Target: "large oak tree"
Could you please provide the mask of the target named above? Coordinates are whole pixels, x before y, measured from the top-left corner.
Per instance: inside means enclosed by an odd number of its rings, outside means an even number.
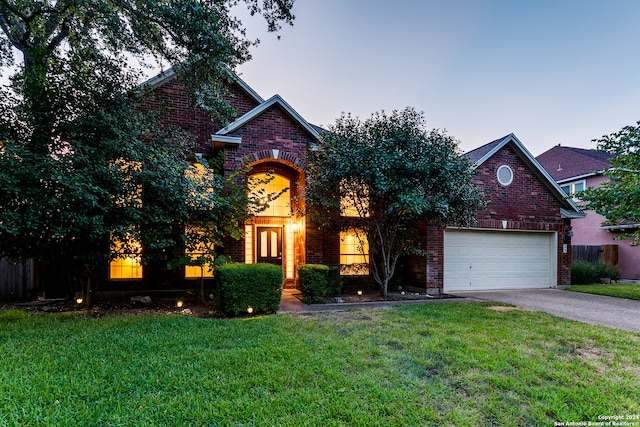
[[[185,173],[193,157],[193,137],[180,129],[163,125],[155,115],[141,109],[147,89],[138,85],[144,69],[161,64],[172,66],[188,89],[194,103],[210,112],[216,119],[223,119],[233,112],[223,101],[224,81],[230,78],[229,70],[250,58],[249,48],[256,42],[247,39],[241,22],[232,13],[236,0],[0,0],[0,63],[6,76],[13,71],[9,84],[0,88],[0,256],[15,260],[34,259],[50,263],[64,263],[73,267],[71,275],[85,281],[113,255],[113,241],[120,242],[119,250],[135,253],[138,245],[129,242],[141,242],[145,250],[144,257],[168,257],[185,240],[184,225],[194,218],[208,227],[207,239],[219,242],[222,233],[237,233],[238,223],[247,213],[246,189],[237,186],[235,178],[209,173],[196,186],[215,189],[204,193],[210,200],[193,200],[195,182]],[[292,0],[243,0],[252,14],[263,14],[270,30],[278,30],[282,24],[292,24]]]

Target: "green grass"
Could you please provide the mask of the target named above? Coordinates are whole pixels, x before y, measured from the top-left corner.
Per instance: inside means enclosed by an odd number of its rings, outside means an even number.
[[[622,284],[618,283],[616,284],[610,284],[576,285],[571,286],[568,290],[578,292],[609,296],[634,300],[640,300],[640,284]]]
[[[176,315],[103,317],[97,320],[76,314],[27,315],[14,312],[0,317],[0,426],[486,426],[553,426],[557,422],[598,421],[598,415],[640,414],[640,334],[578,323],[544,314],[518,310],[496,311],[489,304],[439,303],[383,309],[371,309],[303,316],[285,315],[227,320],[201,319]]]

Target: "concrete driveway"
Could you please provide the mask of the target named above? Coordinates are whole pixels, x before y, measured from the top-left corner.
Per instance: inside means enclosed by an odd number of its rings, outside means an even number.
[[[480,301],[493,301],[507,303],[530,310],[547,312],[555,315],[583,322],[600,325],[632,331],[640,332],[640,301],[631,300],[553,289],[542,289],[540,290],[505,291],[458,292],[454,294]]]

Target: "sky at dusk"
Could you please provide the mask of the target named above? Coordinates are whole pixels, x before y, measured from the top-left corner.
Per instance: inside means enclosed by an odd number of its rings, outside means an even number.
[[[594,139],[640,120],[640,8],[640,0],[535,0],[443,0],[439,1],[297,0],[294,7],[295,25],[282,29],[280,40],[265,31],[264,21],[257,17],[243,19],[250,37],[260,37],[261,44],[253,50],[253,59],[238,69],[242,78],[265,99],[278,93],[309,122],[325,126],[334,122],[342,112],[349,112],[364,119],[376,111],[400,109],[410,105],[425,113],[428,128],[446,129],[448,134],[461,141],[461,150],[467,151],[513,132],[535,156],[558,144],[588,148],[595,147]]]

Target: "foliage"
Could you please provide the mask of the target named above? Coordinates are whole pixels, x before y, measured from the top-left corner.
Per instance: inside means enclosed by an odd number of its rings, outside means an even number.
[[[571,267],[571,284],[590,284],[599,283],[601,278],[608,278],[614,280],[618,280],[620,277],[620,272],[619,267],[601,262],[599,263],[591,263],[583,261],[573,261]]]
[[[0,425],[38,427],[80,425],[211,426],[245,425],[310,426],[549,426],[561,421],[598,421],[598,414],[638,414],[640,409],[638,334],[571,321],[539,312],[490,310],[486,303],[444,303],[316,314],[312,316],[277,315],[246,319],[199,319],[182,315],[99,317],[66,314],[30,315],[17,322],[2,325],[0,333]]]
[[[74,267],[69,275],[87,282],[114,252],[116,239],[122,252],[136,254],[143,245],[143,262],[177,256],[186,223],[193,220],[212,228],[206,244],[221,242],[221,233],[240,234],[239,223],[247,214],[246,189],[236,183],[236,178],[208,173],[197,185],[185,175],[194,151],[193,136],[178,128],[161,124],[156,116],[140,111],[148,89],[137,86],[143,69],[156,62],[171,65],[188,88],[194,102],[220,120],[233,113],[222,100],[224,81],[232,76],[228,70],[250,57],[248,48],[256,43],[246,39],[241,22],[230,14],[230,8],[239,2],[187,0],[175,1],[98,1],[0,0],[0,65],[16,71],[9,85],[0,89],[0,256],[18,260],[33,258],[47,263]],[[271,31],[292,20],[292,1],[244,0],[251,12],[264,15]],[[207,188],[204,199],[194,200],[195,188]]]
[[[640,285],[636,284],[625,284],[618,283],[614,284],[583,285],[572,286],[568,289],[571,291],[600,295],[633,300],[640,300]]]
[[[618,266],[605,263],[602,262],[598,264],[598,273],[600,278],[608,278],[612,280],[620,280],[620,269]]]
[[[571,263],[571,284],[585,284],[598,283],[600,278],[598,269],[597,264],[587,262],[583,261],[576,261]]]
[[[323,298],[333,295],[338,295],[342,287],[342,278],[340,274],[339,266],[332,266],[313,264],[307,264],[298,266],[298,272],[299,284],[303,302],[308,303],[314,303],[321,302]]]
[[[344,113],[322,136],[318,146],[309,151],[307,158],[308,164],[307,186],[305,192],[309,216],[323,226],[336,227],[342,230],[362,230],[368,241],[372,258],[370,263],[372,275],[385,295],[389,283],[395,272],[398,259],[402,254],[420,253],[425,232],[418,227],[421,221],[439,224],[471,225],[476,211],[482,204],[482,193],[472,182],[473,167],[459,152],[456,140],[439,130],[426,130],[424,115],[411,108],[389,114],[378,112],[365,121]]]
[[[283,276],[281,267],[271,264],[245,264],[235,263],[218,267],[215,277],[218,307],[223,312],[228,315],[246,314],[251,307],[251,313],[272,313],[278,310],[281,301]]]
[[[640,120],[634,126],[625,126],[620,131],[604,136],[597,140],[599,150],[605,151],[613,155],[610,161],[614,167],[602,172],[610,179],[596,188],[589,188],[580,193],[580,199],[586,203],[584,208],[595,211],[606,218],[608,225],[630,226],[615,238],[622,239],[629,237],[632,245],[640,245],[640,228],[633,225],[640,223]]]

